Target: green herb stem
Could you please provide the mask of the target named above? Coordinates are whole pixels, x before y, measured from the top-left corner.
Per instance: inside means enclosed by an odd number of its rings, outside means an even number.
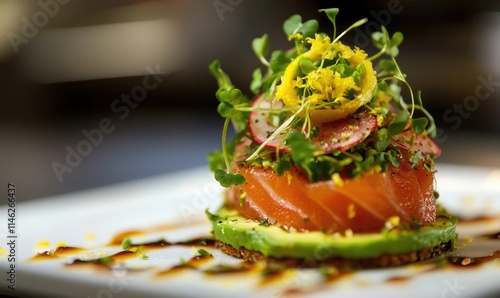
[[[365,60],[367,60],[371,62],[372,62],[377,59],[379,58],[386,52],[387,46],[388,45],[384,44],[383,48],[377,53],[370,57]]]
[[[411,101],[411,111],[409,116],[410,120],[413,116],[415,108],[415,105],[414,94],[410,84],[405,80],[401,81],[406,85],[409,90]]]
[[[367,18],[363,18],[354,23],[349,27],[341,33],[334,39],[332,43],[334,43],[336,42],[346,34],[353,29],[358,27],[366,23],[368,20]]]
[[[224,122],[222,136],[222,149],[225,163],[227,172],[232,173],[228,155],[227,150],[227,134],[229,125],[231,121],[231,119],[230,117],[226,117]]]
[[[260,56],[262,57],[258,57],[261,63],[267,67],[271,66],[270,65],[269,61],[264,57]]]
[[[363,157],[355,154],[353,154],[349,152],[345,151],[346,152],[341,152],[345,155],[353,160],[357,162],[359,162],[363,161]]]

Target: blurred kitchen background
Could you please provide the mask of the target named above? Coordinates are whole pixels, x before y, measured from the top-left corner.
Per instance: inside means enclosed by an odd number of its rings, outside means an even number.
[[[331,30],[330,23],[317,9],[339,6],[338,26],[341,30],[360,18],[369,17],[369,23],[348,34],[344,41],[371,50],[365,43],[369,34],[385,23],[391,32],[402,31],[405,37],[398,60],[414,89],[422,89],[424,102],[435,117],[440,131],[439,142],[444,151],[438,162],[500,167],[500,2],[496,0],[454,1],[430,1],[393,0],[349,1],[291,0],[269,1],[245,0],[38,0],[0,0],[0,183],[5,195],[8,181],[17,185],[18,200],[29,200],[197,167],[206,167],[206,153],[220,147],[221,118],[216,113],[216,83],[207,70],[212,59],[219,59],[235,84],[246,91],[254,69],[260,65],[250,46],[253,38],[269,32],[271,50],[291,47],[281,28],[283,21],[292,14],[301,13],[304,19],[318,18],[322,30]],[[74,157],[77,150],[84,154]]]

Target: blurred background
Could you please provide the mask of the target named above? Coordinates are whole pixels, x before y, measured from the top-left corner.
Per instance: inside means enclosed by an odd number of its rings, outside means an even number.
[[[253,69],[260,66],[251,49],[251,39],[269,33],[271,50],[291,47],[282,30],[282,22],[292,14],[299,13],[306,19],[317,18],[322,30],[330,33],[330,23],[317,9],[339,6],[338,25],[341,31],[360,18],[368,17],[370,22],[347,35],[344,41],[370,51],[368,35],[385,24],[390,32],[402,31],[405,37],[398,60],[414,89],[421,89],[425,105],[435,116],[439,129],[438,142],[443,148],[442,163],[500,167],[500,2],[493,0],[459,1],[429,1],[394,0],[348,1],[290,0],[270,1],[244,0],[110,0],[106,1],[92,0],[0,0],[0,82],[1,86],[0,127],[0,182],[5,192],[7,181],[16,184],[18,200],[29,200],[197,167],[206,167],[206,153],[220,147],[221,118],[216,113],[216,82],[207,71],[209,63],[217,57],[235,85],[247,91]]]

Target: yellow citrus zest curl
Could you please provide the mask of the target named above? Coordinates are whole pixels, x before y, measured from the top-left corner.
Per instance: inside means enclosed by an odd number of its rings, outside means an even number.
[[[318,124],[332,121],[344,118],[352,114],[360,107],[367,103],[372,97],[376,88],[377,82],[376,74],[370,61],[366,60],[367,54],[357,47],[353,50],[349,47],[339,42],[330,43],[330,37],[317,34],[314,39],[310,38],[307,40],[311,44],[311,48],[291,61],[284,73],[281,84],[277,88],[276,99],[282,100],[285,106],[289,108],[296,108],[302,105],[307,101],[310,107],[303,112],[308,114],[312,122]],[[365,70],[361,79],[361,85],[357,87],[352,76],[343,78],[339,74],[328,68],[319,68],[315,71],[310,72],[304,78],[298,77],[299,61],[304,58],[309,59],[314,62],[320,61],[324,59],[332,60],[336,53],[338,53],[352,65],[356,67],[361,64],[364,66]],[[317,107],[326,100],[333,98],[342,104],[338,106],[325,108],[326,107]],[[315,91],[305,98],[301,98],[297,93],[296,88],[308,88]],[[344,94],[351,89],[355,91],[356,95],[354,99],[350,100],[344,97]]]

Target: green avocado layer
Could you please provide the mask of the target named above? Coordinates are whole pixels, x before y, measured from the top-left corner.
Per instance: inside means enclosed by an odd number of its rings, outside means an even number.
[[[244,218],[240,216],[233,210],[221,208],[214,214],[208,214],[213,227],[213,233],[216,239],[237,249],[241,247],[259,252],[267,257],[286,258],[286,257],[299,259],[306,258],[325,259],[335,257],[350,259],[376,258],[386,254],[401,254],[419,251],[426,248],[430,248],[455,240],[457,236],[455,230],[457,219],[447,214],[440,214],[433,224],[425,225],[416,230],[393,230],[389,232],[378,233],[356,234],[345,236],[338,234],[326,234],[319,231],[309,232],[291,232],[279,227],[263,225],[257,221]]]

